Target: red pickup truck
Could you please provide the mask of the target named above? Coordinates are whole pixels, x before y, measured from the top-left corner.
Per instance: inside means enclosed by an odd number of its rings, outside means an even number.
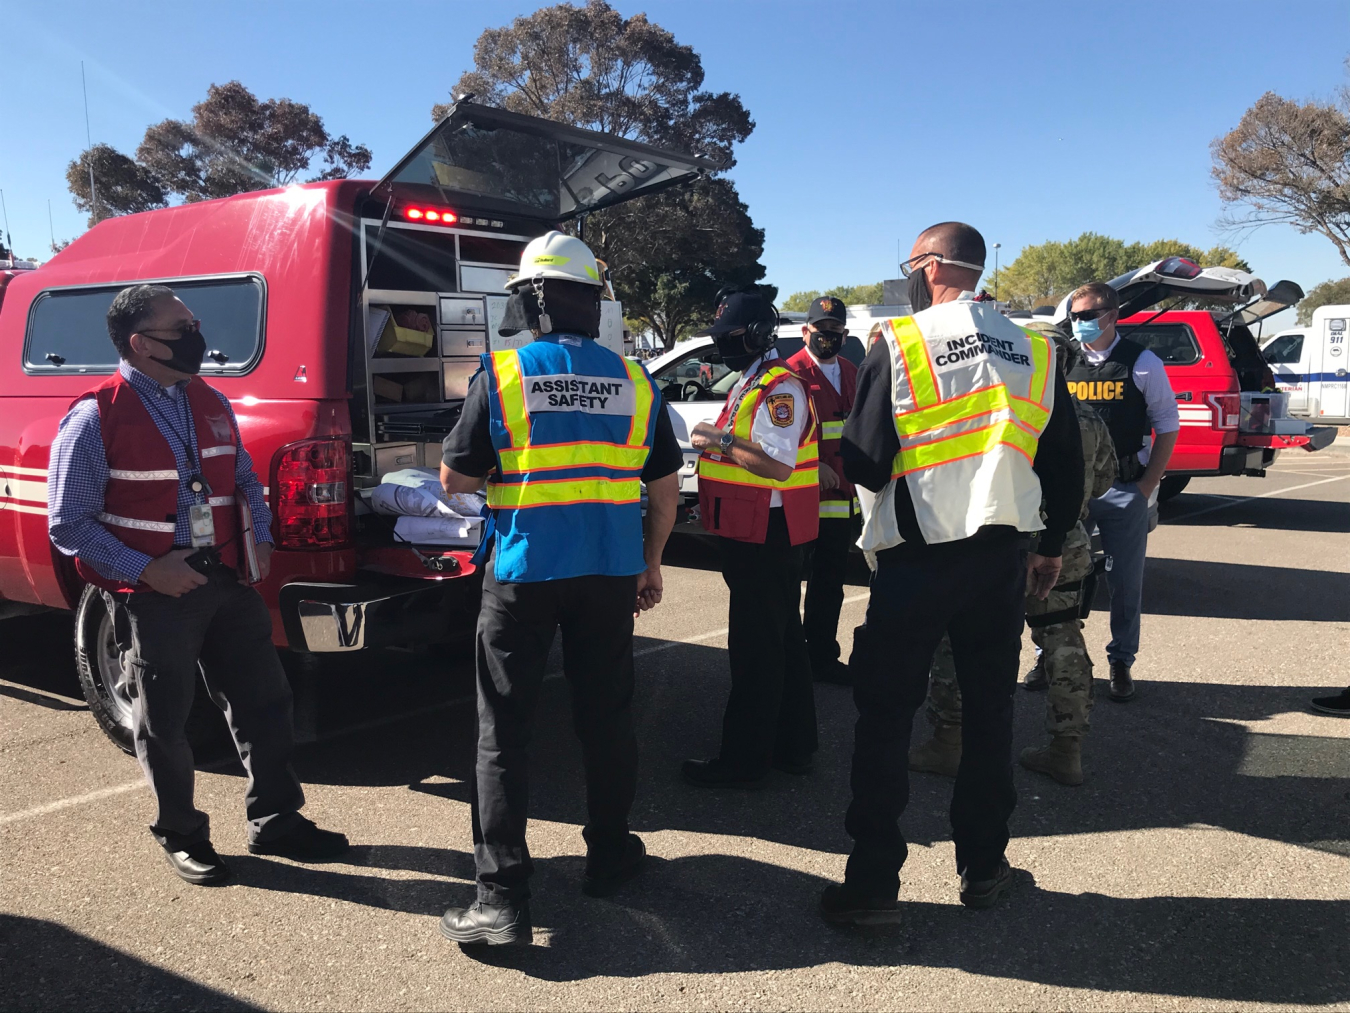
[[[439,463],[439,442],[453,426],[481,353],[494,346],[504,281],[516,271],[524,244],[563,222],[721,167],[715,159],[666,151],[613,136],[461,102],[378,183],[343,180],[255,192],[105,220],[36,271],[0,271],[0,619],[48,608],[76,610],[76,659],[84,692],[100,725],[122,748],[129,748],[130,709],[103,595],[78,579],[70,560],[51,547],[47,530],[47,470],[50,445],[70,402],[117,368],[104,317],[114,295],[127,284],[150,281],[171,285],[201,320],[209,351],[202,375],[230,398],[272,508],[275,546],[270,577],[259,587],[273,614],[274,641],[293,652],[321,653],[432,643],[473,622],[480,581],[468,552],[409,546],[394,540],[391,521],[366,509],[364,495],[390,470]],[[432,330],[410,335],[391,325],[410,316]]]
[[[1304,293],[1294,282],[1281,281],[1271,287],[1247,272],[1225,267],[1203,268],[1187,258],[1170,257],[1109,281],[1122,300],[1119,332],[1153,351],[1163,362],[1176,396],[1181,426],[1178,441],[1159,491],[1160,501],[1179,495],[1193,476],[1240,475],[1263,476],[1281,449],[1316,451],[1334,442],[1337,430],[1288,419],[1276,422],[1265,413],[1259,426],[1244,418],[1243,403],[1276,391],[1274,378],[1250,329],[1260,321],[1297,303]],[[1166,300],[1172,305],[1199,302],[1224,307],[1216,310],[1154,309]],[[1068,298],[1054,312],[1056,321],[1067,321]]]

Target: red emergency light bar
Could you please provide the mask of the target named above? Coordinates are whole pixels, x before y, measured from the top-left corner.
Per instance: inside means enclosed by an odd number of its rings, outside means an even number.
[[[431,208],[405,207],[402,212],[406,220],[417,222],[424,222],[445,225],[453,225],[459,220],[455,212],[445,208]]]

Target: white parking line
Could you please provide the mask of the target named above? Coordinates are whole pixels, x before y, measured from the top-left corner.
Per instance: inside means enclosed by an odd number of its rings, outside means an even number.
[[[147,786],[143,778],[138,780],[62,799],[26,810],[10,813],[0,814],[0,825],[6,824],[55,812],[71,807],[130,792]]]
[[[1350,474],[1332,477],[1281,489],[1274,490],[1254,496],[1236,498],[1229,501],[1213,505],[1172,518],[1173,522],[1182,521],[1246,502],[1273,497],[1304,489],[1350,478]]]

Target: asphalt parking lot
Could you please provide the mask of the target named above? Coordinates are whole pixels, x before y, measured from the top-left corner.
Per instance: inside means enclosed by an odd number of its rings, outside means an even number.
[[[639,620],[638,662],[642,781],[633,822],[653,857],[646,874],[606,902],[580,895],[584,795],[563,680],[550,680],[540,709],[532,794],[536,946],[469,955],[437,935],[439,913],[472,895],[468,793],[474,724],[467,659],[372,654],[326,674],[297,763],[315,820],[349,834],[354,846],[346,862],[305,867],[244,852],[241,772],[208,743],[198,781],[198,804],[212,815],[215,843],[236,871],[231,886],[195,889],[174,878],[146,829],[153,813],[136,764],[105,740],[79,698],[70,657],[70,619],[50,614],[0,622],[0,1006],[9,1009],[1235,1009],[1313,1005],[1350,1010],[1350,721],[1310,714],[1306,699],[1350,683],[1350,453],[1284,457],[1268,478],[1198,479],[1164,510],[1150,543],[1138,699],[1115,706],[1100,691],[1085,755],[1088,783],[1072,790],[1020,769],[1010,857],[1018,878],[1010,901],[984,914],[960,907],[946,813],[951,781],[917,774],[904,826],[913,848],[902,878],[903,921],[870,932],[828,929],[813,911],[821,886],[841,876],[849,843],[842,826],[854,711],[847,690],[817,687],[822,749],[812,776],[776,778],[760,793],[708,794],[679,781],[679,760],[713,752],[726,684],[726,592],[708,551],[685,538],[672,550],[664,604]],[[1040,740],[1044,697],[1018,692],[1017,746]],[[840,640],[863,618],[866,588],[849,587]],[[1096,612],[1086,636],[1104,674],[1105,613]]]

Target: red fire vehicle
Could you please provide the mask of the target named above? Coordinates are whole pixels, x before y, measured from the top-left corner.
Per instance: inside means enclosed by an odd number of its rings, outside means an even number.
[[[103,318],[115,293],[131,282],[170,284],[201,321],[209,351],[202,375],[231,399],[274,515],[272,573],[260,588],[272,611],[275,643],[296,652],[321,653],[434,642],[472,621],[480,581],[468,552],[407,546],[394,539],[391,521],[366,509],[364,495],[390,470],[439,463],[438,444],[453,425],[480,353],[497,346],[504,281],[516,270],[524,244],[560,223],[721,167],[716,160],[674,152],[462,101],[379,183],[343,180],[257,192],[105,220],[37,271],[0,271],[0,619],[47,608],[76,610],[77,661],[85,695],[104,730],[125,749],[129,745],[130,701],[119,688],[120,666],[103,595],[79,580],[70,561],[51,546],[47,531],[47,470],[50,445],[70,402],[117,367]],[[424,329],[394,327],[411,319]]]

